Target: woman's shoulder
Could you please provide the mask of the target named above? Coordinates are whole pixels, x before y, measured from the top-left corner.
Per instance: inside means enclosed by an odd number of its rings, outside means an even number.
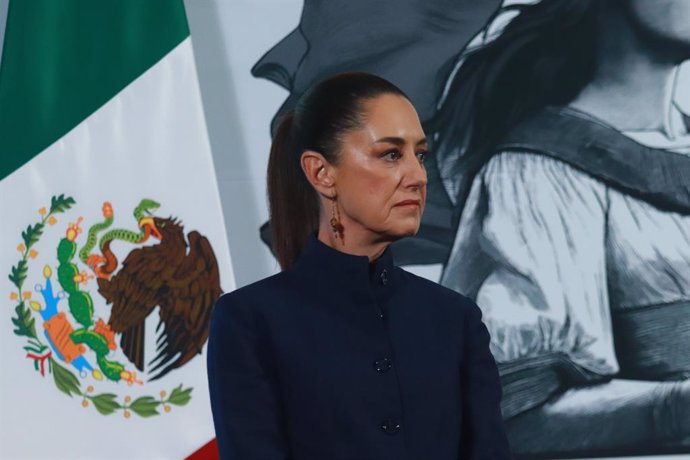
[[[482,192],[498,198],[512,209],[518,212],[522,209],[535,210],[542,209],[546,206],[555,204],[559,209],[566,209],[574,203],[585,202],[587,206],[601,210],[609,186],[592,175],[561,160],[538,153],[514,150],[506,150],[494,154],[481,169],[476,187]]]
[[[289,286],[286,272],[282,271],[224,293],[218,298],[215,304],[215,309],[238,309],[257,308],[285,295]]]
[[[594,184],[598,182],[591,174],[564,161],[555,157],[532,151],[514,148],[497,151],[487,160],[482,169],[483,176],[499,179],[507,179],[511,181],[520,180],[531,181],[536,176],[551,182],[560,182],[565,178],[577,183],[586,182]]]
[[[475,305],[474,301],[466,295],[440,284],[434,281],[411,272],[399,266],[395,266],[400,273],[403,288],[414,293],[415,296],[420,297],[436,302],[441,302],[448,305],[463,308],[470,308]]]

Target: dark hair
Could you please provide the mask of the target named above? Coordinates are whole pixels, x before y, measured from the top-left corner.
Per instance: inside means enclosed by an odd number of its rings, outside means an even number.
[[[473,179],[490,155],[492,146],[518,122],[550,105],[564,105],[571,101],[593,77],[596,63],[597,22],[604,0],[542,0],[534,4],[515,4],[501,8],[494,17],[500,19],[502,14],[516,14],[497,37],[461,55],[461,63],[456,72],[451,74],[445,95],[436,114],[431,121],[425,124],[425,129],[432,134],[432,146],[439,165],[439,171],[456,206],[455,220],[458,219]]]
[[[384,94],[394,94],[407,98],[403,91],[383,78],[363,72],[347,72],[334,75],[313,86],[301,96],[294,109],[282,115],[272,142],[267,171],[267,188],[272,248],[283,270],[292,265],[302,251],[310,232],[317,229],[319,224],[320,202],[317,192],[308,181],[300,164],[301,154],[306,150],[319,151],[331,164],[338,164],[340,148],[343,134],[359,128],[363,125],[362,115],[364,102]]]

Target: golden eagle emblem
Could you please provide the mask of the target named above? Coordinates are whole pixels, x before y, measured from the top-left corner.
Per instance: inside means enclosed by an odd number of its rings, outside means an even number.
[[[148,372],[157,372],[150,380],[158,379],[170,371],[183,365],[200,352],[207,339],[211,311],[214,301],[222,294],[217,261],[208,239],[195,230],[188,233],[186,242],[183,227],[176,219],[153,217],[148,225],[153,225],[153,234],[161,238],[158,244],[132,250],[122,263],[122,268],[110,279],[98,278],[98,291],[112,307],[108,323],[115,333],[121,333],[120,344],[123,352],[140,371],[144,371],[145,319],[158,305],[160,320],[157,331],[163,326],[157,341],[157,356],[150,362]]]

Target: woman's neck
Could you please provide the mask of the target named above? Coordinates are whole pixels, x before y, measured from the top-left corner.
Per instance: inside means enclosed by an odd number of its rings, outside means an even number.
[[[595,74],[593,79],[569,105],[574,108],[589,113],[622,131],[659,131],[669,138],[674,138],[680,127],[672,125],[671,116],[673,105],[673,98],[680,57],[665,55],[658,42],[650,43],[650,39],[641,35],[630,22],[623,13],[608,15],[609,21],[599,27],[599,46]]]
[[[322,223],[319,228],[317,237],[320,241],[337,250],[346,253],[354,255],[365,256],[369,258],[370,263],[376,260],[383,253],[390,242],[384,241],[373,241],[365,235],[363,231],[358,232],[356,228],[349,226],[344,230],[344,238],[340,237],[336,238],[332,230]]]
[[[674,126],[671,121],[673,106],[673,97],[677,73],[677,66],[669,69],[649,68],[640,71],[640,66],[630,67],[622,66],[618,69],[621,78],[599,78],[591,81],[569,105],[574,108],[591,114],[621,131],[659,131],[670,138],[675,137],[680,127]]]

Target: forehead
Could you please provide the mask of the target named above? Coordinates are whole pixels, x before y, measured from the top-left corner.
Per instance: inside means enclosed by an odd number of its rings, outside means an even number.
[[[363,103],[363,109],[362,116],[364,129],[377,138],[389,136],[411,137],[423,137],[424,135],[416,110],[409,100],[402,96],[391,94],[384,94],[368,100]]]

